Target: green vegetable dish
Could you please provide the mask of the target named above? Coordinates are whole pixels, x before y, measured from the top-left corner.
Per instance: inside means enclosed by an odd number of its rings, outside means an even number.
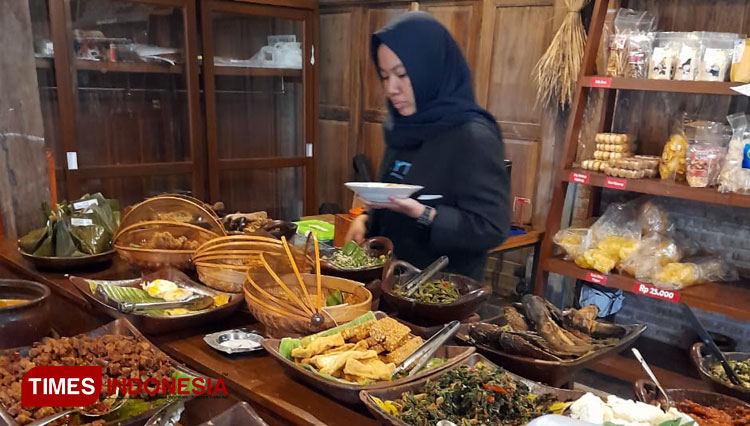
[[[394,401],[382,401],[375,398],[376,404],[384,411],[410,425],[421,426],[435,425],[439,420],[448,420],[460,426],[479,425],[496,425],[519,426],[545,414],[560,414],[568,405],[550,394],[538,395],[532,394],[525,384],[514,379],[501,368],[479,362],[472,367],[464,365],[443,374],[434,380],[430,380],[419,391],[403,393],[400,398]]]
[[[421,285],[410,297],[407,296],[406,291],[403,287],[397,287],[395,290],[396,294],[401,296],[410,298],[422,303],[441,304],[447,304],[455,301],[461,296],[455,284],[447,280],[433,280]]]
[[[336,251],[332,256],[326,260],[338,269],[349,270],[356,270],[382,266],[388,259],[386,255],[376,256],[369,256],[355,241],[348,241],[341,249]]]
[[[746,388],[750,388],[750,359],[746,360],[740,361],[728,361],[730,366],[740,381],[742,387]],[[728,377],[721,364],[717,364],[711,368],[711,373],[722,381],[728,384],[732,384]]]

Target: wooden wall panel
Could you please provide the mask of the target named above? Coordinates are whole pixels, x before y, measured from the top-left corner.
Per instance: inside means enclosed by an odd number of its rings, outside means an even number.
[[[369,161],[369,165],[374,178],[377,178],[378,167],[382,159],[384,151],[384,141],[382,127],[381,123],[373,123],[365,122],[363,125],[363,134],[364,150],[362,151],[367,157]]]
[[[479,44],[479,34],[481,26],[481,1],[454,2],[425,3],[420,9],[431,14],[441,23],[446,27],[456,41],[467,61],[471,70],[475,71]]]
[[[365,120],[370,121],[382,121],[386,110],[382,88],[380,84],[380,80],[377,74],[370,58],[370,35],[387,24],[392,19],[402,13],[408,11],[408,5],[397,5],[399,6],[377,7],[370,8],[365,11],[365,25],[364,30],[361,34],[361,47],[363,54],[361,63],[362,69],[364,97]],[[383,115],[372,114],[377,112]]]
[[[321,120],[319,122],[319,132],[317,157],[318,161],[318,174],[317,179],[319,190],[320,203],[336,203],[346,211],[351,203],[351,191],[344,187],[343,183],[349,181],[353,154],[350,148],[350,124],[346,121]]]
[[[351,161],[354,154],[357,150],[362,93],[360,71],[360,58],[366,58],[365,52],[361,52],[361,25],[362,9],[354,7],[323,9],[320,14],[319,90],[319,134],[317,150],[315,157],[317,163],[318,203],[336,203],[345,211],[351,206],[353,195],[342,184],[348,180],[352,170]]]
[[[540,134],[539,124],[541,113],[535,103],[536,85],[531,76],[534,66],[548,46],[553,34],[552,24],[554,11],[553,4],[504,7],[501,0],[494,11],[494,23],[487,100],[487,109],[497,117],[506,136],[529,140],[539,140]]]
[[[536,177],[538,169],[538,163],[539,157],[538,153],[539,147],[539,143],[532,141],[526,141],[507,138],[504,140],[505,150],[505,158],[512,161],[511,192],[512,196],[526,198],[530,200],[534,199],[536,188]],[[530,223],[532,218],[532,209],[519,203],[514,211],[513,218],[514,222],[526,223]],[[512,204],[513,198],[510,199]]]

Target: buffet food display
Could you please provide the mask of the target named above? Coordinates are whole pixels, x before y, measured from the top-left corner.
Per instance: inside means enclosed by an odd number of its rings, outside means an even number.
[[[418,317],[434,325],[470,318],[491,293],[489,286],[459,275],[444,273],[413,281],[423,271],[392,257],[393,244],[381,236],[359,244],[352,242],[323,253],[314,232],[301,236],[279,231],[282,222],[270,220],[264,212],[231,214],[221,218],[203,203],[190,197],[167,195],[151,198],[127,210],[121,222],[115,203],[96,193],[70,204],[62,203],[49,218],[47,226],[19,239],[19,249],[30,255],[45,254],[48,246],[68,250],[68,255],[95,254],[113,246],[121,258],[143,272],[140,278],[115,280],[70,276],[70,281],[92,306],[117,321],[84,335],[46,339],[27,347],[0,353],[0,416],[11,424],[25,425],[62,412],[62,408],[32,408],[20,406],[20,379],[34,365],[103,365],[103,379],[125,377],[198,377],[150,344],[137,330],[155,335],[204,326],[228,317],[244,302],[263,332],[239,326],[204,335],[207,350],[224,357],[261,356],[254,353],[265,350],[292,377],[332,398],[351,405],[362,402],[384,424],[428,426],[447,419],[457,425],[480,424],[523,425],[549,414],[604,425],[688,426],[694,421],[701,425],[742,425],[750,412],[740,406],[732,408],[711,407],[702,400],[683,399],[667,411],[642,402],[557,388],[594,360],[625,349],[645,330],[645,326],[612,324],[598,319],[599,309],[594,305],[562,310],[542,298],[526,294],[518,303],[503,307],[501,316],[450,327],[460,345],[419,337],[407,321]],[[650,200],[639,200],[623,205],[612,205],[592,227],[559,231],[554,240],[577,265],[606,273],[615,268],[662,285],[687,287],[726,272],[719,260],[699,260],[697,245],[675,233],[667,214]],[[597,155],[608,164],[584,164],[613,176],[637,177],[657,174],[657,167],[692,180],[690,169],[673,169],[671,153],[662,159],[632,155],[630,138],[622,133],[597,135]],[[169,399],[143,392],[97,418],[83,409],[51,424],[136,424],[153,415],[179,415],[183,410]],[[364,286],[370,279],[383,277],[384,300],[390,304],[389,314],[372,310],[373,294]],[[740,377],[747,378],[747,360],[733,360],[731,365]],[[0,301],[0,311],[23,305],[9,297]],[[714,364],[705,370],[718,382],[727,382]],[[74,219],[90,219],[86,230],[73,230]],[[673,151],[683,149],[676,137]],[[497,364],[475,353],[475,347]],[[719,177],[712,168],[711,179]]]

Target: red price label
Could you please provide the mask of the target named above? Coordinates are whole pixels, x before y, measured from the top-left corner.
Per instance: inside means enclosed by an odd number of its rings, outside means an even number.
[[[589,174],[584,173],[570,172],[569,179],[570,182],[573,183],[588,184],[590,178]]]
[[[603,88],[607,88],[611,87],[612,82],[611,78],[605,77],[591,77],[590,84],[591,87]]]
[[[602,285],[606,285],[608,277],[607,275],[596,273],[589,271],[587,271],[586,277],[586,281]]]
[[[680,298],[680,292],[678,291],[661,289],[648,284],[636,282],[635,281],[633,289],[634,293],[643,295],[654,298],[668,301],[674,303],[678,302]]]
[[[604,187],[607,188],[619,190],[625,190],[625,189],[627,185],[627,180],[623,179],[613,178],[606,178],[604,183]]]

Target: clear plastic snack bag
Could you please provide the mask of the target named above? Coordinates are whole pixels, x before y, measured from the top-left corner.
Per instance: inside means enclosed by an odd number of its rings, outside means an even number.
[[[649,59],[652,53],[653,39],[653,34],[635,34],[628,37],[627,50],[627,62],[624,76],[629,78],[640,79],[648,78],[649,70]]]
[[[675,69],[674,80],[689,81],[693,81],[697,78],[697,74],[700,61],[701,44],[700,40],[695,33],[684,33],[680,41],[680,46],[677,57]]]
[[[590,229],[586,228],[566,228],[558,231],[553,238],[554,243],[561,247],[564,252],[565,252],[567,261],[583,254],[589,247],[591,243],[592,233]]]
[[[672,126],[671,136],[665,144],[659,164],[659,173],[662,180],[679,181],[684,181],[685,177],[687,145],[687,140],[682,120],[675,120]]]
[[[669,263],[663,266],[656,274],[653,281],[654,285],[661,288],[679,290],[698,284],[712,282],[717,282],[734,281],[738,279],[738,274],[736,268],[725,260],[720,256],[706,256],[708,257],[693,258],[679,262]]]
[[[617,77],[624,76],[626,68],[628,64],[629,38],[634,35],[647,33],[651,31],[655,28],[656,20],[655,16],[646,11],[638,11],[622,8],[618,10],[613,23],[614,32],[609,39],[609,48],[607,58],[606,75],[612,77]]]
[[[674,77],[677,60],[681,45],[682,33],[668,32],[655,33],[653,47],[650,57],[649,63],[648,76],[649,79],[670,80]]]
[[[638,199],[641,201],[639,208],[639,218],[641,226],[641,235],[646,236],[652,234],[658,234],[667,235],[671,234],[674,229],[674,224],[670,219],[666,210],[661,207],[655,202],[644,196]]]
[[[723,193],[729,192],[750,193],[750,135],[747,131],[747,118],[744,113],[737,113],[726,117],[732,128],[732,135],[724,163],[719,176],[719,191]]]
[[[627,258],[621,261],[618,268],[634,277],[639,281],[646,282],[650,282],[654,281],[656,275],[666,264],[677,262],[681,259],[681,254],[677,243],[667,236],[655,233],[647,236],[642,239],[638,248]]]
[[[729,70],[732,60],[735,44],[739,37],[735,34],[727,33],[699,33],[702,43],[702,53],[697,76],[697,80],[702,81],[717,81],[721,82],[727,79]]]

